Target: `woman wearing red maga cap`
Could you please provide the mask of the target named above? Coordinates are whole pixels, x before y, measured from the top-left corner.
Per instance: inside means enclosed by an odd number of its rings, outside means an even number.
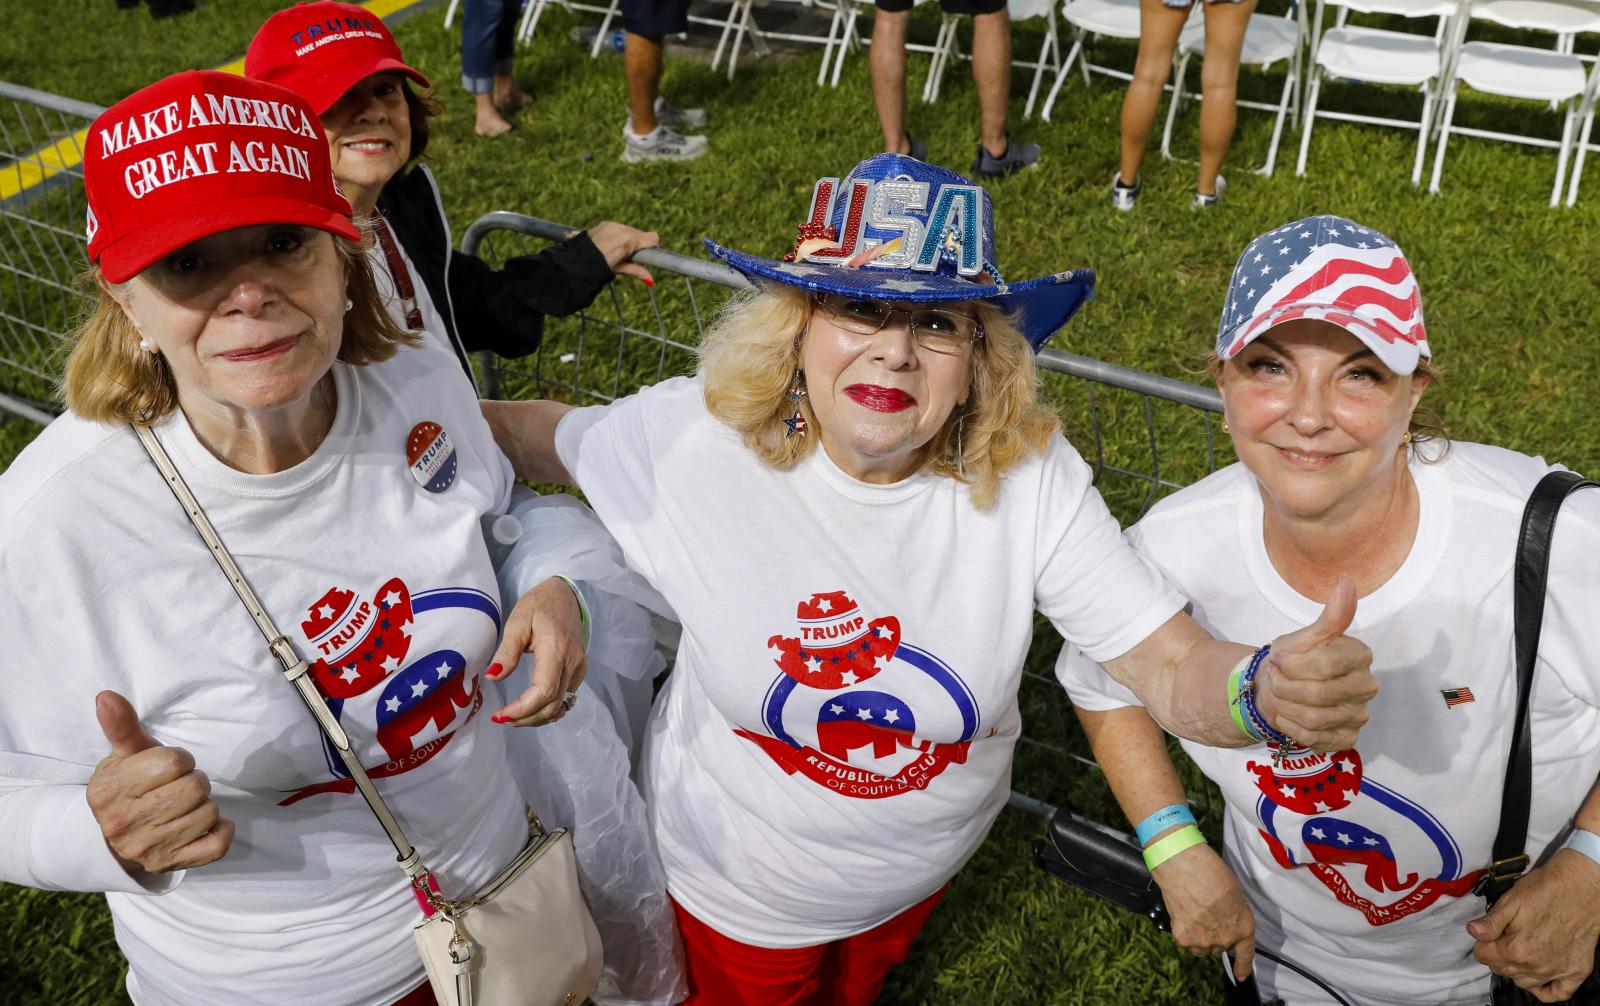
[[[1243,975],[1256,943],[1293,961],[1358,1006],[1482,1005],[1491,999],[1488,966],[1547,1001],[1564,1001],[1593,966],[1600,914],[1600,729],[1600,564],[1600,491],[1572,494],[1557,519],[1530,710],[1532,814],[1524,813],[1526,852],[1538,865],[1486,914],[1477,885],[1492,861],[1516,706],[1512,582],[1524,507],[1535,485],[1552,470],[1543,460],[1489,445],[1445,441],[1417,409],[1436,376],[1417,280],[1394,240],[1346,218],[1317,215],[1264,233],[1243,250],[1228,291],[1211,365],[1239,462],[1161,501],[1128,535],[1190,598],[1207,630],[1237,638],[1267,639],[1317,610],[1341,577],[1354,578],[1362,598],[1351,633],[1369,644],[1383,692],[1356,746],[1329,753],[1251,747],[1229,751],[1183,745],[1226,798],[1225,861],[1200,841],[1160,730],[1131,695],[1070,647],[1057,664],[1116,797],[1137,829],[1181,943],[1199,954],[1234,948]],[[1257,961],[1264,1000],[1321,1004],[1333,1000],[1294,972]]]
[[[636,568],[662,593],[685,626],[677,664],[653,712],[642,768],[655,833],[685,940],[692,1003],[870,1003],[1005,803],[1020,720],[1017,693],[1037,611],[1138,691],[1173,729],[1211,744],[1244,744],[1223,700],[1227,675],[1251,650],[1213,640],[1182,612],[1184,601],[1126,544],[1052,411],[1040,401],[1033,353],[1079,308],[1094,283],[1087,269],[1007,283],[1000,279],[988,193],[959,175],[898,154],[866,159],[847,176],[820,179],[790,255],[780,262],[710,244],[711,252],[753,280],[704,336],[697,377],[672,379],[606,406],[573,410],[557,403],[485,403],[485,412],[521,475],[578,484]],[[1322,748],[1352,741],[1371,692],[1364,648],[1340,636],[1350,599],[1339,599],[1308,629],[1283,635],[1264,693],[1265,717]]]
[[[443,348],[394,327],[358,243],[361,235],[333,184],[323,134],[305,100],[280,88],[219,73],[190,71],[149,86],[105,112],[89,130],[84,161],[89,247],[100,299],[76,336],[63,383],[67,408],[0,476],[0,634],[12,655],[0,672],[0,881],[106,893],[129,966],[127,992],[141,1006],[292,1002],[363,1006],[431,1002],[409,930],[420,914],[391,847],[132,428],[147,426],[190,488],[272,616],[310,662],[309,674],[450,898],[475,890],[509,862],[528,838],[524,810],[482,682],[491,659],[510,667],[530,643],[549,679],[498,713],[528,723],[555,717],[583,672],[580,613],[569,585],[553,577],[503,613],[479,520],[506,507],[513,477]]]
[[[373,215],[375,241],[368,251],[402,329],[428,331],[448,340],[470,377],[469,351],[488,350],[512,358],[532,354],[541,344],[545,316],[566,316],[587,307],[617,272],[650,280],[646,269],[630,261],[634,252],[657,245],[658,235],[606,220],[536,255],[510,258],[500,269],[453,249],[448,220],[434,176],[420,161],[429,143],[430,119],[439,107],[414,87],[428,88],[428,79],[403,61],[401,50],[383,21],[355,3],[315,2],[299,4],[273,15],[259,29],[246,52],[246,75],[294,90],[312,105],[326,134],[335,173],[359,220]]]

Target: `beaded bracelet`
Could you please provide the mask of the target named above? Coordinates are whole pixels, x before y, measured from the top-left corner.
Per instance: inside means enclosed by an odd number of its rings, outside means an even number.
[[[1258,649],[1240,677],[1238,698],[1240,706],[1248,723],[1256,728],[1251,733],[1277,746],[1279,758],[1283,751],[1297,746],[1289,736],[1268,723],[1259,708],[1257,698],[1256,679],[1260,666],[1272,649],[1269,644]]]
[[[1154,812],[1136,826],[1136,836],[1141,846],[1148,846],[1156,836],[1177,824],[1196,824],[1196,819],[1187,803],[1170,805]]]
[[[1152,871],[1179,853],[1197,845],[1205,844],[1205,839],[1196,825],[1187,825],[1169,834],[1142,851],[1147,868]]]

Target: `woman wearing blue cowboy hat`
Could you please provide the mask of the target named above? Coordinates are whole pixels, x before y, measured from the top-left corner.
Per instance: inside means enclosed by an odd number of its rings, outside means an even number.
[[[1160,730],[1130,696],[1069,646],[1057,666],[1116,796],[1140,835],[1181,944],[1199,954],[1235,948],[1242,976],[1257,938],[1360,1006],[1479,1005],[1490,1001],[1490,969],[1549,1002],[1566,1000],[1593,966],[1600,911],[1600,686],[1592,655],[1600,648],[1600,493],[1575,493],[1562,508],[1555,531],[1530,712],[1532,814],[1525,814],[1526,850],[1538,865],[1486,913],[1478,885],[1491,861],[1516,707],[1512,583],[1523,509],[1533,488],[1551,469],[1543,460],[1490,445],[1445,441],[1417,409],[1435,374],[1418,285],[1401,250],[1385,235],[1341,217],[1317,215],[1262,234],[1245,249],[1234,272],[1211,364],[1239,462],[1160,502],[1128,535],[1186,595],[1207,630],[1236,638],[1266,639],[1319,608],[1340,578],[1354,577],[1361,596],[1353,633],[1370,644],[1383,690],[1357,747],[1328,754],[1184,747],[1226,798],[1225,863],[1199,839]],[[1294,973],[1265,962],[1258,969],[1263,996],[1297,1004],[1332,1001]]]
[[[574,409],[552,402],[486,404],[485,413],[521,475],[579,485],[635,566],[667,599],[685,626],[676,668],[654,710],[642,767],[655,832],[684,934],[692,1003],[869,1003],[1007,800],[1012,752],[1020,730],[1017,689],[1037,610],[1140,694],[1172,729],[1212,744],[1242,744],[1223,699],[1226,676],[1251,651],[1212,639],[1181,611],[1185,601],[1127,546],[1052,412],[1038,401],[1033,352],[1088,298],[1094,277],[1084,269],[1007,285],[996,264],[990,200],[967,178],[900,155],[880,155],[816,186],[808,215],[786,260],[762,259],[710,244],[711,252],[755,281],[704,337],[696,377],[672,379],[605,407]],[[1314,624],[1283,636],[1261,698],[1264,717],[1321,749],[1351,742],[1372,692],[1366,649],[1340,636],[1351,599],[1340,595]]]

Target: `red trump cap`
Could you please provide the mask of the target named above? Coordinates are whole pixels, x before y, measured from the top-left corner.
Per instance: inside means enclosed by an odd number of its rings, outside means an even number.
[[[369,75],[389,70],[402,72],[424,87],[430,86],[427,78],[402,60],[399,46],[383,21],[357,4],[332,2],[303,3],[274,14],[259,28],[247,51],[245,66],[246,76],[284,86],[305,97],[319,116],[333,106],[351,87]]]
[[[361,237],[332,173],[325,135],[305,99],[283,88],[214,71],[185,71],[145,87],[104,112],[89,128],[83,162],[86,195],[88,254],[109,281],[123,283],[159,258],[197,239],[239,227],[275,223],[307,225],[356,241]]]

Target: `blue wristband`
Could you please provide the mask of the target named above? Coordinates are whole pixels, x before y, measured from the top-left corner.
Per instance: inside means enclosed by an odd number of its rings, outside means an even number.
[[[1196,820],[1188,804],[1175,804],[1163,808],[1153,813],[1136,826],[1136,835],[1141,847],[1148,846],[1162,832],[1178,824],[1197,824]]]
[[[1564,843],[1562,848],[1571,849],[1587,857],[1596,863],[1600,865],[1600,836],[1590,831],[1575,828]]]

